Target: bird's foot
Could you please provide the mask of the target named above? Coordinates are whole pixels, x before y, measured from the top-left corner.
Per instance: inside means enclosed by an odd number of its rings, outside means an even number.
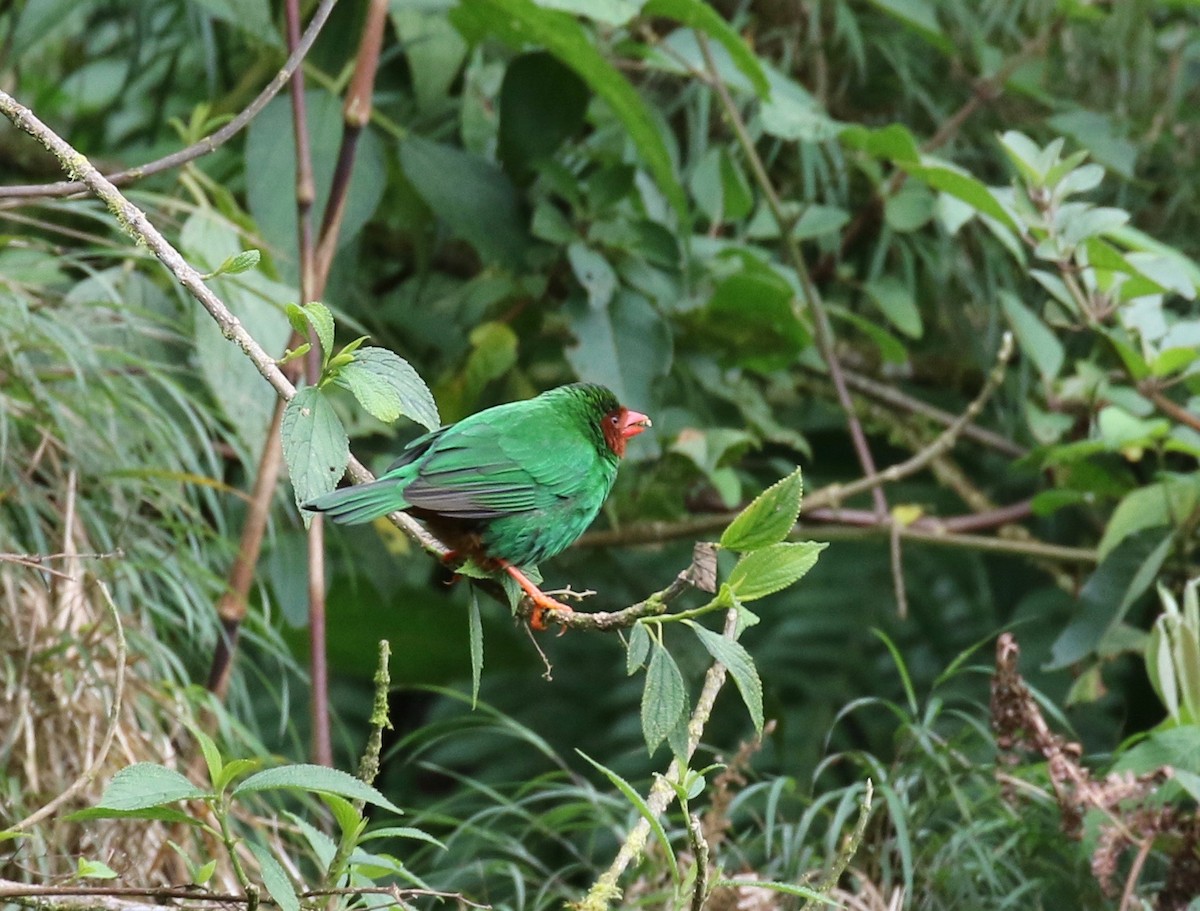
[[[501,566],[517,583],[522,589],[533,605],[530,618],[530,626],[535,630],[546,630],[545,616],[547,612],[555,611],[565,613],[572,613],[573,609],[543,592],[515,566],[504,561]]]
[[[530,617],[530,625],[532,629],[541,631],[546,629],[546,612],[553,612],[574,613],[573,608],[539,591],[538,596],[528,595],[533,606]],[[565,632],[565,626],[559,633]]]

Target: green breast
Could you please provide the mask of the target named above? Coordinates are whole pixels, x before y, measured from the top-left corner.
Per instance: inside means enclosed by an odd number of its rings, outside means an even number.
[[[517,565],[537,564],[560,553],[573,543],[592,523],[609,493],[616,476],[616,462],[597,458],[581,480],[586,481],[554,497],[554,501],[536,509],[486,520],[482,532],[482,541],[489,556],[505,559]]]

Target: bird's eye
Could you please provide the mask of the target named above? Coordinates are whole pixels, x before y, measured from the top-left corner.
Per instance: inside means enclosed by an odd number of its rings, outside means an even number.
[[[614,414],[610,417],[610,421],[615,427],[619,421],[618,415]]]

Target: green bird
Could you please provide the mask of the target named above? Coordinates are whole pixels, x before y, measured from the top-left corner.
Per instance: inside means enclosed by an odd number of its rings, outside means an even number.
[[[581,382],[552,389],[533,398],[489,408],[413,440],[391,466],[374,482],[338,490],[302,504],[305,510],[324,513],[337,523],[363,524],[395,511],[405,511],[420,519],[451,548],[451,556],[472,557],[483,566],[507,571],[533,602],[532,627],[543,630],[545,612],[572,609],[544,593],[519,569],[555,556],[572,544],[591,524],[610,491],[629,439],[651,426],[650,417],[622,406],[609,388]]]

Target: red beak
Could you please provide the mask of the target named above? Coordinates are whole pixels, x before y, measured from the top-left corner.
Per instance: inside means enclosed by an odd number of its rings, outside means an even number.
[[[653,425],[650,419],[647,415],[623,408],[619,430],[622,437],[627,439],[637,435]]]

